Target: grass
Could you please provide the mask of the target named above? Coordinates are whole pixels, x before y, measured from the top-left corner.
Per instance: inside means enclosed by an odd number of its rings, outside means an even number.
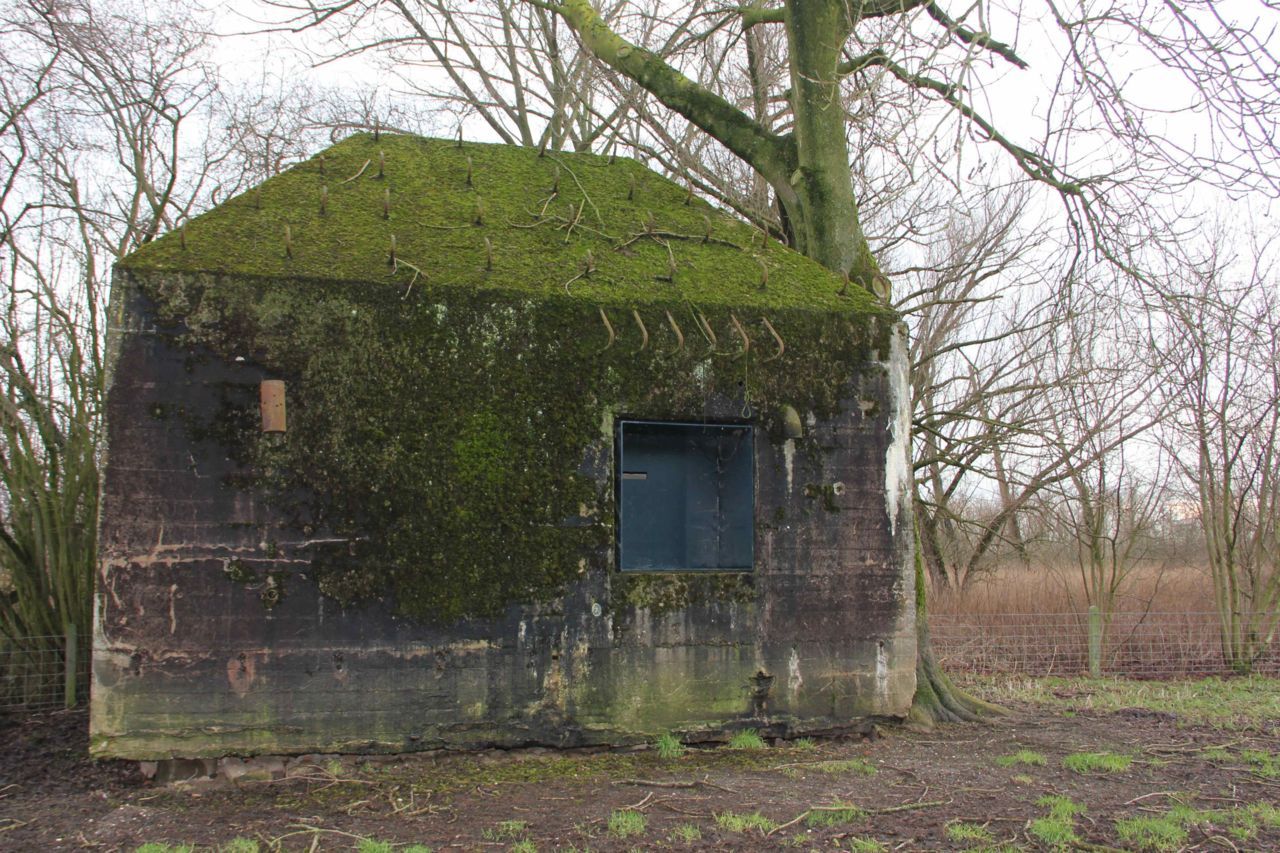
[[[166,843],[156,842],[149,842],[143,844],[136,848],[135,853],[193,853],[194,849],[193,845],[170,845]]]
[[[655,743],[656,752],[661,759],[668,760],[675,759],[685,754],[686,748],[682,742],[673,734],[667,733],[660,736]]]
[[[393,853],[394,848],[391,842],[377,840],[369,838],[365,838],[358,841],[356,847],[358,853]]]
[[[805,822],[812,827],[833,827],[855,822],[864,818],[867,813],[862,809],[851,804],[843,803],[835,803],[828,806],[814,807],[810,809]]]
[[[1046,766],[1046,757],[1042,754],[1031,750],[1021,749],[1014,753],[1002,756],[996,758],[996,764],[1001,767],[1010,767],[1015,765],[1042,766]]]
[[[612,836],[619,839],[626,839],[644,834],[647,827],[647,820],[644,814],[631,810],[616,810],[611,813],[608,822],[608,833]]]
[[[509,853],[537,853],[537,845],[532,841],[527,839],[523,839],[511,845],[509,849]]]
[[[1128,771],[1134,759],[1130,756],[1106,752],[1087,752],[1069,755],[1064,758],[1062,763],[1065,768],[1074,772],[1083,774],[1092,773],[1116,773]]]
[[[947,838],[953,842],[965,844],[989,844],[994,842],[994,838],[989,830],[984,826],[979,824],[961,821],[948,823],[945,831]]]
[[[690,823],[683,823],[676,826],[672,831],[670,838],[672,841],[676,841],[688,844],[701,840],[702,836],[701,830],[697,825]]]
[[[1236,678],[1214,678],[1162,682],[1105,678],[1101,679],[1052,677],[1034,678],[964,677],[963,684],[986,699],[996,702],[1029,702],[1065,712],[1078,710],[1111,711],[1136,708],[1175,715],[1180,725],[1200,725],[1235,731],[1264,728],[1280,716],[1280,679],[1253,676]]]
[[[237,837],[224,845],[220,848],[220,853],[259,853],[260,847],[259,842],[255,840],[241,837]]]
[[[868,776],[875,775],[877,771],[876,767],[872,765],[864,759],[858,758],[834,760],[819,762],[811,766],[813,770],[822,773],[832,775],[853,773],[859,775]]]
[[[514,839],[523,835],[528,827],[526,821],[516,820],[500,821],[495,827],[483,830],[482,835],[487,841],[500,841]]]
[[[884,843],[868,836],[855,836],[849,839],[851,853],[887,853],[888,847]]]
[[[789,747],[795,750],[805,752],[811,752],[817,750],[817,744],[812,738],[802,737],[791,742]]]
[[[763,833],[768,832],[776,828],[779,824],[757,812],[746,814],[731,812],[722,812],[715,814],[715,820],[718,827],[726,831],[734,833],[743,833],[755,830]]]
[[[753,751],[754,750],[762,750],[768,748],[765,742],[754,729],[745,729],[733,735],[728,744],[729,749]]]
[[[1143,851],[1175,851],[1181,849],[1187,842],[1189,835],[1187,831],[1174,816],[1168,814],[1161,816],[1139,816],[1115,820],[1115,828],[1120,839]]]
[[[1050,795],[1043,797],[1036,804],[1049,810],[1050,815],[1032,820],[1027,827],[1030,835],[1054,851],[1071,849],[1080,843],[1080,839],[1075,830],[1074,820],[1076,816],[1084,813],[1086,808],[1067,797]]]

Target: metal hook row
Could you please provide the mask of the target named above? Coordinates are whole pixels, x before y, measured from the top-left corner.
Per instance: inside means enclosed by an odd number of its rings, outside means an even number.
[[[694,310],[694,320],[713,353],[718,346],[718,339],[710,322],[702,312]],[[761,321],[776,343],[776,353],[764,359],[762,363],[768,363],[781,357],[786,351],[785,341],[767,317],[761,316]],[[746,328],[734,313],[730,313],[730,320],[742,343],[740,357],[745,357],[751,349],[752,341]],[[617,341],[618,333],[604,308],[599,306],[598,311],[608,336],[608,341],[601,351],[610,349]],[[681,352],[685,346],[685,336],[680,326],[670,311],[666,309],[665,316],[677,340],[677,344],[672,353]],[[641,335],[641,343],[636,352],[644,351],[650,343],[650,334],[638,310],[633,308],[631,313]]]

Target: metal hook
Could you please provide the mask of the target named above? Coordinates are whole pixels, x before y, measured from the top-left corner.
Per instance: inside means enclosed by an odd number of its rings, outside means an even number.
[[[642,351],[646,348],[649,341],[649,334],[637,309],[633,308],[632,313],[635,320],[640,329],[642,336],[642,342],[637,352]]]
[[[743,340],[742,356],[746,356],[751,346],[751,341],[745,329],[735,315],[730,312],[730,319],[738,333],[740,334]]]
[[[615,343],[617,336],[615,331],[604,309],[601,306],[598,310],[601,318],[605,326],[609,336],[609,341],[601,351],[607,350]]]
[[[785,342],[777,331],[768,319],[762,316],[762,322],[778,344],[778,351],[774,355],[764,359],[763,363],[768,363],[781,357],[785,351]]]
[[[712,353],[716,350],[718,343],[716,336],[709,322],[701,312],[695,312],[695,319],[698,324],[700,329],[710,345]]]
[[[676,321],[669,310],[665,312],[667,319],[677,338],[677,348],[672,352],[679,352],[683,349],[685,342],[684,336]]]

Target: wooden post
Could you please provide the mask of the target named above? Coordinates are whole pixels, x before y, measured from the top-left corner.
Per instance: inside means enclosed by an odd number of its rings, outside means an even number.
[[[1097,605],[1090,605],[1088,613],[1088,639],[1089,673],[1092,678],[1101,678],[1102,639],[1102,622],[1100,610]]]
[[[76,625],[68,622],[65,627],[64,684],[64,692],[65,708],[70,709],[77,705],[78,661],[78,634]]]

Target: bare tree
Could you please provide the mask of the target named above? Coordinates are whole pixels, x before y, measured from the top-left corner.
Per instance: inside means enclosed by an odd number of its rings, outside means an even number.
[[[256,101],[228,99],[207,56],[207,28],[183,5],[104,4],[89,0],[11,0],[0,6],[0,269],[0,574],[0,633],[9,637],[61,635],[69,624],[88,637],[98,495],[98,457],[105,372],[106,279],[111,262],[238,188],[281,168],[295,151],[284,140],[310,148],[301,131],[317,124],[288,91]],[[255,122],[268,103],[273,111],[292,105],[271,129]]]
[[[1280,298],[1276,273],[1267,260],[1269,247],[1258,248],[1249,264],[1239,264],[1218,246],[1217,251],[1163,294],[1166,326],[1155,344],[1172,414],[1166,447],[1199,506],[1199,521],[1206,543],[1224,658],[1238,672],[1248,672],[1274,638],[1280,618]]]

